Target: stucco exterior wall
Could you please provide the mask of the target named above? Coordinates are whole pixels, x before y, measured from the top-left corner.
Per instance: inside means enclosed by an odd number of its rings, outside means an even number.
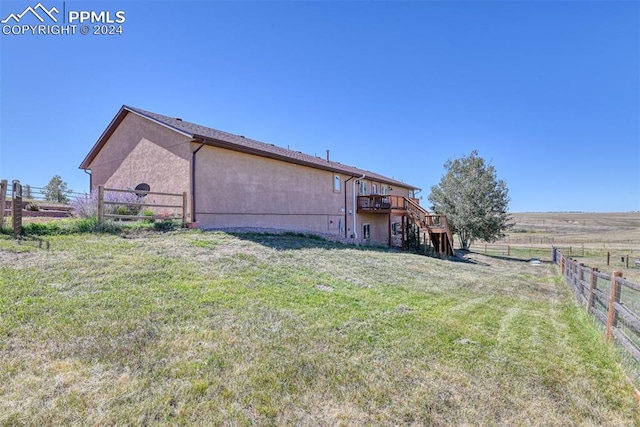
[[[206,146],[197,153],[195,178],[196,190],[196,219],[202,228],[245,227],[274,228],[311,232],[326,233],[343,236],[354,234],[353,223],[356,214],[355,233],[357,237],[355,243],[385,245],[389,243],[389,216],[384,214],[357,214],[353,198],[354,187],[357,196],[359,189],[357,176],[345,183],[351,176],[318,169],[216,147]],[[389,190],[389,194],[407,195],[410,189],[399,187]],[[363,223],[370,223],[370,236],[366,240],[363,235]],[[340,190],[335,192],[334,181],[337,174],[340,178]],[[373,182],[369,181],[369,192]]]
[[[380,214],[362,213],[358,215],[358,239],[361,244],[380,245],[388,245],[389,241],[389,214]],[[369,237],[368,240],[364,234],[364,225],[369,224]]]
[[[196,156],[196,218],[202,227],[253,227],[276,228],[324,233],[339,234],[344,222],[344,178],[341,174],[341,191],[334,191],[334,173],[331,172],[216,147],[206,146]]]
[[[103,185],[112,188],[133,188],[143,182],[149,184],[152,191],[174,193],[190,192],[190,160],[191,156],[188,138],[181,134],[156,123],[140,117],[130,112],[123,120],[90,165],[93,186]],[[147,200],[152,203],[179,204],[181,199],[150,195]],[[172,209],[163,210],[158,208],[161,212],[174,213]]]
[[[195,219],[202,228],[251,227],[284,229],[295,231],[321,233],[350,238],[356,243],[364,244],[385,245],[389,243],[389,214],[358,213],[354,197],[360,193],[359,177],[354,177],[348,173],[339,173],[219,147],[192,142],[190,137],[129,111],[119,123],[88,167],[92,173],[92,185],[120,188],[132,188],[143,182],[149,184],[152,191],[187,194],[190,199],[192,187],[195,191],[195,201],[188,200],[187,208],[190,221],[195,220],[191,211],[195,205]],[[406,196],[410,195],[410,188],[399,185],[387,185],[365,177],[367,195],[373,193]],[[180,199],[151,195],[145,199],[151,203],[180,204]],[[174,213],[174,209],[161,209],[155,213]],[[364,236],[364,224],[369,224],[369,236]],[[335,188],[337,175],[340,185]]]

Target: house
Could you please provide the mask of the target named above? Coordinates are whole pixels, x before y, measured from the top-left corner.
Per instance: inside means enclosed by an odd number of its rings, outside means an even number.
[[[326,158],[314,156],[170,117],[124,105],[119,111],[82,162],[80,168],[90,173],[90,187],[133,188],[144,183],[153,191],[187,193],[190,221],[198,223],[201,228],[221,228],[252,227],[281,229],[330,235],[359,244],[392,244],[396,239],[404,245],[405,222],[415,224],[430,235],[435,248],[444,253],[452,253],[452,240],[444,217],[431,215],[419,205],[415,197],[416,187],[375,173],[330,160],[328,151]]]

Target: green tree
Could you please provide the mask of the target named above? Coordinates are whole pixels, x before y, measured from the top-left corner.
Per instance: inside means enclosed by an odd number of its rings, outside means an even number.
[[[447,171],[438,185],[432,187],[428,198],[435,213],[447,216],[452,231],[458,235],[460,241],[461,249],[468,250],[473,241],[480,240],[492,242],[504,236],[504,232],[512,226],[511,217],[507,211],[509,201],[508,190],[505,181],[497,179],[495,167],[486,164],[483,158],[478,155],[478,151],[474,149],[469,156],[454,160],[448,160],[444,165]]]
[[[45,200],[53,202],[64,203],[70,203],[68,198],[72,191],[67,189],[67,183],[63,181],[59,175],[55,175],[44,188]]]

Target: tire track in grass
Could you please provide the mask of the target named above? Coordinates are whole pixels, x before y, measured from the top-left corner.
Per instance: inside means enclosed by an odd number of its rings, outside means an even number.
[[[476,298],[463,300],[463,301],[446,309],[445,313],[448,315],[456,315],[457,317],[461,317],[468,313],[473,311],[478,306],[484,305],[493,297],[489,296],[483,296]]]
[[[508,309],[502,318],[499,323],[499,327],[497,337],[499,346],[504,343],[512,337],[511,336],[508,331],[512,329],[512,326],[515,318],[519,315],[522,310],[520,303]]]

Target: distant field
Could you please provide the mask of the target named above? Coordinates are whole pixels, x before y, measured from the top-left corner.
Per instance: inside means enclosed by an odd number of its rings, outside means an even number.
[[[513,214],[515,224],[505,238],[488,247],[488,253],[505,253],[508,244],[513,256],[549,258],[551,246],[556,246],[565,253],[591,267],[595,267],[607,273],[617,270],[622,271],[627,279],[640,282],[640,267],[636,267],[635,260],[640,259],[640,213],[517,213]],[[471,248],[478,252],[484,252],[485,246],[484,242],[478,242]],[[607,253],[609,253],[609,265],[607,265]]]
[[[529,242],[539,242],[546,238],[550,238],[556,246],[579,245],[583,244],[587,247],[600,248],[612,247],[623,248],[628,247],[640,250],[640,212],[632,213],[517,213],[513,214],[515,225],[509,234],[507,241],[511,243],[527,244]]]
[[[553,265],[470,254],[466,261],[448,261],[393,251],[357,248],[294,235],[227,234],[218,232],[181,231],[165,233],[139,232],[120,235],[79,234],[49,237],[50,251],[0,235],[0,425],[381,425],[640,426],[638,406],[620,368],[618,356],[604,341],[588,315],[576,305]]]

